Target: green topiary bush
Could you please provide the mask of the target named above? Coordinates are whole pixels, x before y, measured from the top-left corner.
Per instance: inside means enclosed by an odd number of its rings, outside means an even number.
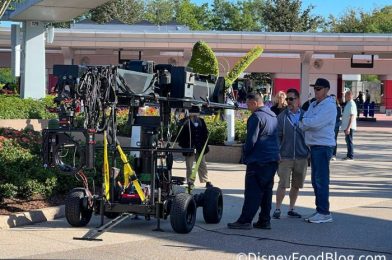
[[[218,61],[214,53],[210,47],[206,43],[202,41],[199,41],[195,43],[193,47],[191,60],[189,62],[187,66],[192,68],[195,73],[203,74],[208,75],[213,75],[218,76],[219,72]]]
[[[239,77],[240,74],[244,72],[251,63],[260,56],[263,51],[263,47],[257,46],[252,49],[243,57],[236,63],[232,69],[225,78],[225,81],[226,85],[231,86],[235,80]]]

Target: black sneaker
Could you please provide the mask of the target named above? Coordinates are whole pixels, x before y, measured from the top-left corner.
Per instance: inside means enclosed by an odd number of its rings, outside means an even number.
[[[212,188],[213,186],[211,182],[206,182],[206,186],[204,187],[208,188]]]
[[[291,211],[288,211],[287,215],[290,217],[297,218],[302,218],[302,216],[298,213],[293,210],[289,210]]]
[[[250,223],[241,223],[237,221],[236,222],[230,223],[227,224],[228,228],[231,229],[242,229],[247,230],[252,229],[252,227]]]
[[[276,219],[280,219],[281,213],[280,209],[276,209],[274,212],[272,217]]]
[[[258,222],[253,223],[253,227],[255,228],[262,229],[271,229],[271,224],[268,220],[268,222],[262,222],[258,221]]]

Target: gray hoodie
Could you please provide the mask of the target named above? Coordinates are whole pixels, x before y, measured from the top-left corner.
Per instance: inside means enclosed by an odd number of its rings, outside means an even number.
[[[319,104],[315,101],[311,103],[308,110],[304,114],[300,124],[301,129],[305,132],[305,143],[309,146],[315,145],[326,146],[331,146],[331,147],[336,145],[334,129],[335,125],[337,112],[336,107],[336,101],[332,98],[328,96],[323,100]]]
[[[309,150],[305,143],[304,134],[302,130],[300,129],[298,125],[293,124],[289,117],[289,109],[287,109],[278,115],[278,133],[280,144],[280,155],[282,160],[288,160],[303,159],[308,158]],[[301,110],[301,118],[304,112]]]

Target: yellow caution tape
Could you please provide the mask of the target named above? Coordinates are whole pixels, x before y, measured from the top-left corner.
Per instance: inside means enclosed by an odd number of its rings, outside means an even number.
[[[219,122],[220,118],[221,111],[220,110],[217,112],[218,113],[214,115],[214,119],[212,120],[216,123],[217,122]]]
[[[110,198],[110,180],[109,171],[108,152],[108,148],[107,135],[105,130],[104,135],[103,146],[104,144],[103,151],[103,157],[104,155],[103,162],[103,168],[104,186],[105,196],[106,200],[109,200]]]
[[[123,151],[120,145],[116,145],[118,146],[116,147],[120,155],[120,157],[124,165],[124,187],[128,187],[129,183],[129,179],[132,179],[132,182],[142,202],[146,201],[144,200],[146,199],[143,191],[135,173],[128,161],[128,159],[124,152]]]
[[[192,173],[190,177],[190,181],[193,183],[195,181],[196,177],[196,173],[197,173],[203,157],[205,152],[206,147],[208,143],[209,138],[209,134],[207,138],[207,139],[200,154],[198,158],[195,166],[192,171]],[[189,195],[194,187],[194,185],[191,185],[191,187],[187,189],[187,193],[188,191]]]

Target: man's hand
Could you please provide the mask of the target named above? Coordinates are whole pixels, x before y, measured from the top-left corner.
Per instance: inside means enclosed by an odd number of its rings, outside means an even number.
[[[344,131],[345,135],[349,135],[350,133],[350,129],[345,129]]]

